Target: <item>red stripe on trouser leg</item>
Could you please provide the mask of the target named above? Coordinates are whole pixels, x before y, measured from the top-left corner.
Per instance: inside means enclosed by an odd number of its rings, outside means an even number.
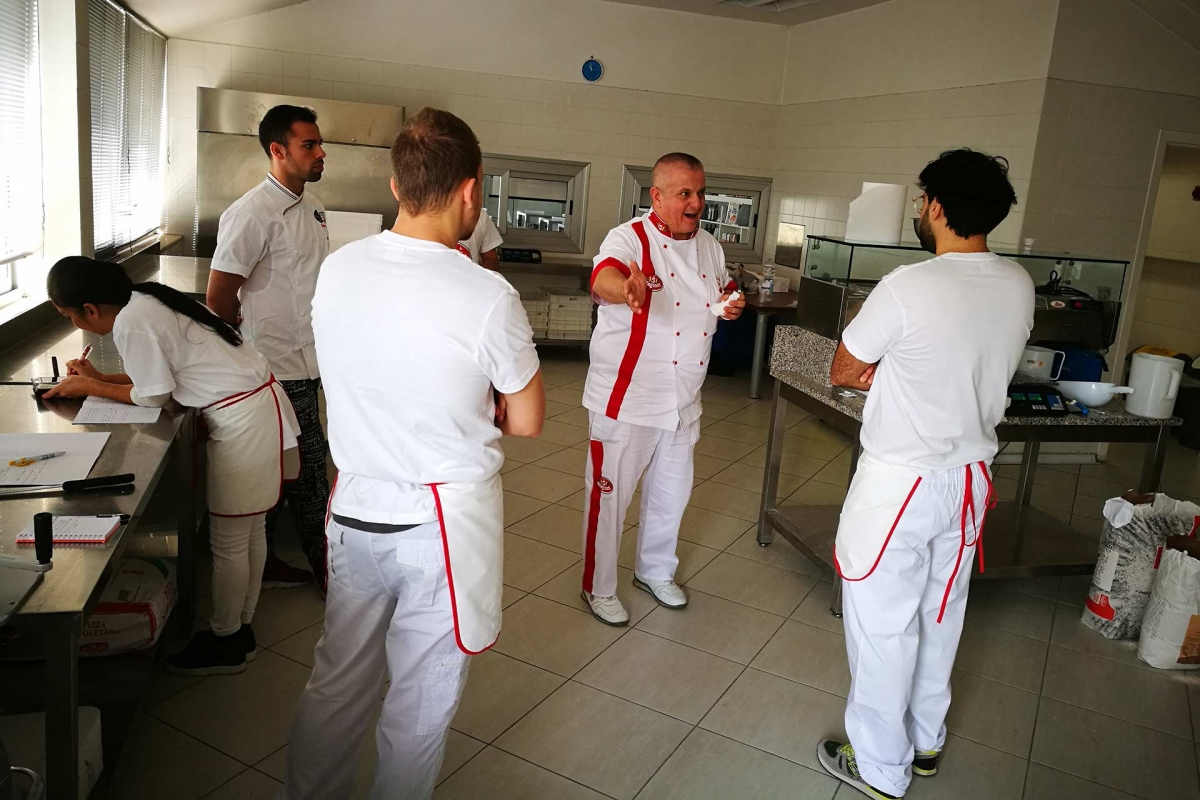
[[[583,576],[582,583],[584,591],[592,594],[595,567],[596,541],[602,492],[600,482],[603,475],[603,442],[591,440],[589,446],[591,461],[591,484],[588,504]]]
[[[612,419],[618,419],[623,400],[631,382],[645,340],[653,293],[648,287],[641,313],[632,314],[630,335],[604,415]],[[639,266],[644,275],[651,277],[655,274],[647,235],[641,222],[636,222],[632,227],[641,244],[642,250],[642,260]]]

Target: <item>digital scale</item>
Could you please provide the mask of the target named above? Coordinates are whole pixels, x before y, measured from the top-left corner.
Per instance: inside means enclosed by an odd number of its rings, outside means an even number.
[[[1009,417],[1023,416],[1028,417],[1052,417],[1065,416],[1069,413],[1066,404],[1060,392],[1052,386],[1035,384],[1015,384],[1010,386],[1007,393],[1009,400],[1005,413]]]

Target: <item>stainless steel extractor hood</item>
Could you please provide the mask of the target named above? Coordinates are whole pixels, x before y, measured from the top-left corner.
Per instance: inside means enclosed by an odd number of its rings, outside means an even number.
[[[207,258],[214,253],[219,216],[239,197],[263,180],[270,164],[257,139],[258,123],[269,108],[282,104],[306,106],[315,110],[327,153],[323,179],[309,187],[329,210],[382,214],[385,229],[394,225],[398,206],[390,190],[390,147],[404,120],[405,112],[402,107],[240,91],[200,88],[197,97],[197,145],[196,176],[197,198],[195,225],[196,254]]]

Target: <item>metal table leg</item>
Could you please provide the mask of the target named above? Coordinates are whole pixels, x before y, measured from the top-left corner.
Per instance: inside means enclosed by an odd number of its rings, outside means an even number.
[[[757,536],[757,541],[760,546],[766,546],[773,540],[773,532],[768,520],[767,513],[769,509],[774,508],[777,500],[778,483],[784,443],[787,401],[781,398],[780,393],[781,382],[776,381],[773,392],[766,457],[764,468],[764,479]]]
[[[1160,486],[1161,476],[1168,448],[1170,428],[1166,425],[1161,425],[1158,430],[1157,438],[1147,450],[1146,457],[1139,483],[1139,492],[1144,493],[1156,492]]]
[[[1023,544],[1025,525],[1025,510],[1030,504],[1034,485],[1034,481],[1040,450],[1040,442],[1031,440],[1025,443],[1019,472],[1016,501],[1017,511],[1016,528],[1013,539],[1013,564],[1020,563]]]
[[[751,381],[749,397],[753,399],[760,399],[760,386],[765,354],[768,319],[769,315],[760,309],[757,314],[755,337],[752,364]]]
[[[78,707],[79,701],[78,648],[81,620],[77,615],[57,620],[48,627],[45,642],[46,674],[45,693],[45,736],[47,797],[51,800],[76,800],[78,794],[79,772],[79,748]]]

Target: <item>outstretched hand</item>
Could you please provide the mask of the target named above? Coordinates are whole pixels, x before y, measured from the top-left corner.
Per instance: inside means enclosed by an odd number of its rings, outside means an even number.
[[[644,305],[647,290],[646,279],[635,260],[629,263],[630,276],[625,279],[622,288],[624,300],[634,314],[640,314]]]

